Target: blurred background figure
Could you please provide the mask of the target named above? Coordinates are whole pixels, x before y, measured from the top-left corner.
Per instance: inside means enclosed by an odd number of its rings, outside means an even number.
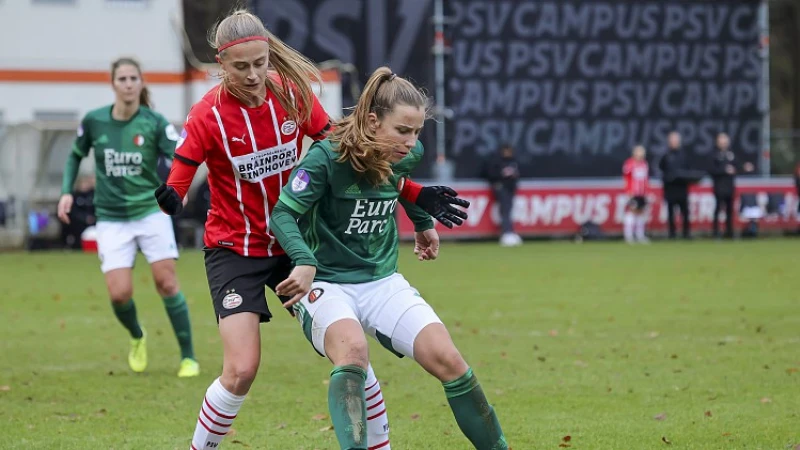
[[[519,166],[514,154],[514,148],[509,144],[504,144],[489,162],[486,172],[495,200],[498,204],[501,221],[501,232],[500,245],[505,246],[517,246],[522,244],[522,238],[514,231],[512,215],[514,197],[517,191],[519,176]]]
[[[636,145],[632,152],[632,157],[625,161],[623,168],[623,175],[625,183],[625,191],[629,199],[624,219],[624,237],[626,242],[630,244],[637,242],[645,243],[649,242],[645,234],[645,230],[647,219],[647,201],[646,197],[649,183],[649,165],[645,158],[647,150],[641,145]]]
[[[433,177],[437,184],[451,184],[455,179],[455,167],[452,161],[446,158],[444,154],[438,154],[433,169]]]
[[[681,148],[681,137],[678,132],[674,131],[668,134],[668,151],[662,158],[659,164],[659,168],[662,173],[664,197],[667,204],[668,216],[669,238],[673,240],[676,236],[675,209],[679,208],[683,224],[683,238],[690,239],[690,220],[688,202],[688,189],[689,183],[683,173],[688,170],[688,161]]]
[[[735,199],[735,177],[738,171],[736,165],[736,158],[734,152],[730,150],[730,140],[728,134],[721,133],[717,136],[716,143],[717,150],[713,156],[710,174],[713,181],[713,191],[715,199],[715,206],[712,224],[714,237],[719,239],[719,214],[724,208],[725,214],[725,231],[723,236],[728,239],[733,238],[733,206]],[[742,166],[742,171],[748,173],[754,170],[754,165],[748,162]]]
[[[74,199],[72,208],[69,214],[69,223],[62,224],[62,241],[66,248],[77,249],[82,249],[81,234],[89,227],[96,224],[95,209],[93,204],[95,185],[95,177],[87,174],[78,178],[75,188],[72,194]]]

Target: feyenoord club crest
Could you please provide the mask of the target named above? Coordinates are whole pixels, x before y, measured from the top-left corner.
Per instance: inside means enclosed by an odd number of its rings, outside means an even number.
[[[134,137],[133,142],[135,146],[139,147],[143,146],[145,142],[145,138],[143,135],[139,134],[138,134]]]
[[[308,295],[308,299],[309,303],[313,303],[314,302],[322,296],[324,292],[324,290],[320,288],[315,288],[310,291]]]

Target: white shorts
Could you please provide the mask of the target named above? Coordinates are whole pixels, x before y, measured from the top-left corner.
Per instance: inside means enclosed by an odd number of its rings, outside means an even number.
[[[321,355],[326,356],[324,345],[325,332],[330,325],[340,320],[349,318],[360,322],[365,333],[373,337],[383,346],[400,357],[407,356],[413,359],[413,344],[419,332],[429,324],[442,322],[433,310],[402,275],[396,273],[386,278],[368,283],[352,284],[333,284],[325,282],[313,282],[311,291],[294,307],[299,321],[307,338]]]
[[[96,226],[98,253],[101,263],[101,272],[106,273],[112,270],[123,268],[132,268],[134,265],[137,249],[141,250],[149,264],[159,261],[178,258],[178,252],[171,218],[164,213],[159,211],[137,220],[129,221],[98,221]]]

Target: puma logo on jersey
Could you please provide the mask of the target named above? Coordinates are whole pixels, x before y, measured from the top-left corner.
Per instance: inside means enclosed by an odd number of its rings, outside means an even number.
[[[246,144],[245,138],[246,134],[243,134],[241,138],[233,137],[231,137],[231,142],[239,142],[243,144]]]

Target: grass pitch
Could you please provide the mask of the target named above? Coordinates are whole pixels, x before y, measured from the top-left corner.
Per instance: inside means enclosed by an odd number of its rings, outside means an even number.
[[[492,244],[444,244],[439,262],[416,263],[408,246],[402,248],[401,271],[436,309],[481,381],[498,414],[512,449],[793,449],[800,444],[800,283],[798,272],[800,240],[767,240],[750,242],[678,242],[631,248],[619,243],[529,243],[520,248],[504,249]],[[178,266],[180,281],[190,303],[197,354],[203,371],[199,379],[177,379],[178,348],[144,260],[139,259],[135,273],[135,295],[140,318],[149,333],[150,366],[144,375],[131,374],[126,364],[127,336],[112,314],[95,255],[70,253],[0,254],[0,424],[2,449],[187,449],[204,391],[221,369],[221,351],[200,252],[184,252]],[[235,432],[221,446],[227,449],[336,449],[335,437],[329,426],[326,398],[329,363],[315,354],[297,325],[270,297],[274,321],[262,327],[263,351],[261,372],[234,425]],[[393,449],[470,449],[457,428],[439,383],[410,361],[398,359],[374,344],[372,358],[388,406]]]

